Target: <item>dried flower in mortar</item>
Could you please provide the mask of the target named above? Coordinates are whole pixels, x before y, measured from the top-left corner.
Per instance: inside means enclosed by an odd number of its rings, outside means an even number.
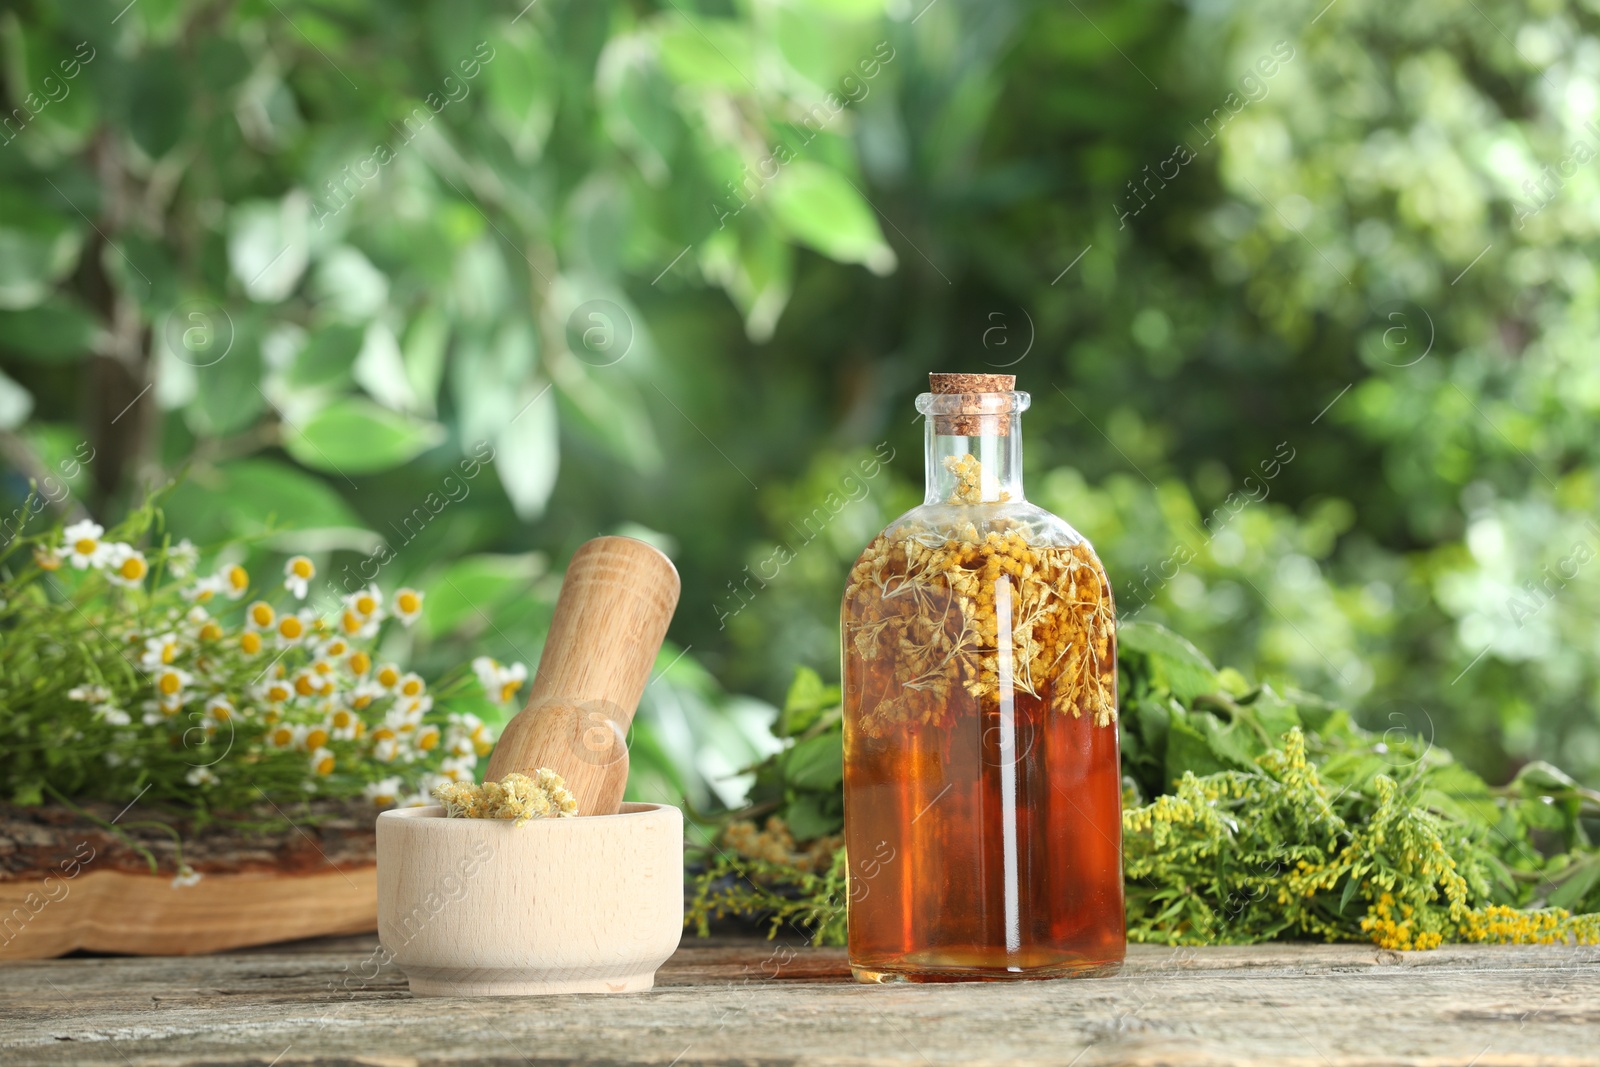
[[[548,768],[540,768],[531,776],[515,772],[507,775],[499,782],[487,781],[480,785],[469,782],[441,783],[432,793],[445,807],[448,818],[515,819],[518,826],[532,819],[578,815],[576,799],[566,788],[563,777]]]

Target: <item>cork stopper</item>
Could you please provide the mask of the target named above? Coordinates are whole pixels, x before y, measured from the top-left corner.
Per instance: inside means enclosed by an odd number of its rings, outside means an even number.
[[[933,415],[934,433],[952,436],[1009,435],[1011,422],[1010,413],[1015,409],[1009,401],[1015,387],[1015,375],[955,373],[929,373],[930,391],[936,396],[967,396],[972,398],[971,403],[940,404],[938,413]]]
[[[956,394],[1001,393],[1015,391],[1015,375],[952,373],[929,373],[930,391],[935,394]]]

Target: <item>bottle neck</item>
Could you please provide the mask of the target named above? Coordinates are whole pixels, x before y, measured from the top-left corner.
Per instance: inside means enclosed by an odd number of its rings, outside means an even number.
[[[938,415],[925,417],[925,504],[965,504],[1019,502],[1024,499],[1022,480],[1022,450],[1019,411],[1001,415],[990,415],[964,422]],[[955,431],[962,429],[973,431],[967,435]]]

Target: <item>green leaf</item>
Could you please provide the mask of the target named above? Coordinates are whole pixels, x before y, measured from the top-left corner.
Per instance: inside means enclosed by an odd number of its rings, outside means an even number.
[[[310,204],[307,196],[296,189],[279,201],[246,201],[235,206],[229,215],[227,249],[230,268],[252,300],[268,303],[281,302],[294,290],[307,267],[310,256]]]
[[[885,242],[873,210],[853,184],[834,169],[802,160],[788,164],[767,189],[768,201],[773,217],[793,238],[838,261],[861,264],[878,274],[888,274],[896,265],[895,255]]]
[[[294,388],[343,388],[353,383],[355,364],[363,346],[364,332],[360,326],[344,324],[330,324],[317,329],[302,348],[297,352],[286,376],[287,383]]]
[[[419,413],[431,416],[436,411],[437,397],[444,370],[449,337],[449,323],[445,316],[436,310],[428,309],[416,315],[406,332],[402,348],[402,357],[408,382],[417,401]]]
[[[818,721],[826,710],[840,706],[840,690],[838,686],[826,686],[819,675],[809,667],[801,666],[796,671],[773,732],[776,737],[788,737],[801,735]]]
[[[805,843],[820,837],[838,832],[843,825],[842,808],[836,802],[838,798],[820,794],[806,794],[798,797],[787,806],[783,813],[783,818],[797,843]]]
[[[69,294],[56,294],[35,307],[19,311],[0,312],[0,342],[6,349],[28,358],[41,361],[62,362],[75,361],[90,355],[97,332],[97,323],[91,310]]]
[[[183,137],[189,116],[194,113],[191,94],[184,80],[184,73],[190,66],[177,54],[169,50],[151,50],[133,64],[127,91],[127,128],[138,146],[153,159],[160,159],[173,149]]]
[[[540,387],[531,382],[525,390],[527,395],[518,406],[520,410],[496,435],[495,444],[496,455],[495,466],[501,482],[518,516],[526,521],[542,514],[555,483],[559,467],[559,435],[555,400],[549,384]]]
[[[1546,902],[1548,906],[1562,908],[1575,911],[1586,910],[1579,907],[1593,888],[1600,884],[1600,855],[1591,855],[1576,862],[1580,867],[1576,874],[1565,875],[1560,885],[1549,894]]]
[[[343,398],[326,405],[300,424],[285,428],[284,446],[291,456],[307,467],[344,476],[387,470],[405,463],[444,440],[445,432],[438,424],[409,417],[386,409],[368,400],[357,398]]]
[[[194,373],[197,391],[186,412],[188,425],[200,436],[221,436],[238,432],[253,423],[265,408],[266,400],[259,387],[262,370],[262,362],[258,341],[253,331],[240,324],[236,328],[236,332],[226,356],[208,365],[195,367]]]
[[[753,92],[751,78],[755,69],[751,57],[756,53],[748,29],[731,20],[681,15],[664,20],[657,41],[663,67],[673,79],[684,85],[731,90],[741,93]]]
[[[1198,724],[1203,723],[1215,726],[1216,720],[1207,715],[1191,716],[1173,714],[1168,730],[1165,765],[1166,785],[1170,788],[1188,770],[1199,776],[1227,770],[1242,769],[1239,761],[1222,757],[1213,742],[1210,728]],[[1242,768],[1248,769],[1247,761]]]
[[[1186,639],[1155,623],[1136,621],[1120,625],[1117,633],[1119,646],[1123,651],[1143,653],[1148,656],[1152,682],[1165,687],[1186,705],[1199,695],[1216,691],[1219,687],[1217,672],[1207,657]]]
[[[842,734],[827,732],[796,744],[784,757],[784,772],[786,780],[795,788],[817,790],[830,790],[839,786],[843,779],[843,755]]]
[[[421,623],[425,634],[434,637],[449,633],[469,622],[475,622],[474,631],[485,628],[497,608],[511,600],[526,594],[533,581],[546,571],[544,556],[535,553],[519,555],[478,555],[465,557],[441,569],[428,580]]]
[[[201,544],[231,538],[258,536],[267,529],[310,530],[360,530],[364,525],[361,519],[329,484],[319,477],[277,460],[253,457],[228,463],[207,474],[204,483],[193,479],[180,483],[166,505],[170,525]]]
[[[20,310],[38,305],[48,296],[56,283],[75,267],[82,244],[82,232],[67,220],[17,191],[0,187],[0,309]]]
[[[33,398],[27,390],[0,371],[0,430],[15,430],[26,421],[34,406]]]

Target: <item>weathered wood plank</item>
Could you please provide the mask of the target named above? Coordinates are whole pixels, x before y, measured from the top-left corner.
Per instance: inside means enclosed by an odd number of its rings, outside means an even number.
[[[1266,1063],[1328,1067],[1465,1064],[1481,1067],[1600,1064],[1600,947],[1457,947],[1405,955],[1362,946],[1283,945],[1194,949],[1133,947],[1124,973],[1111,978],[1030,983],[869,987],[850,983],[842,952],[755,942],[686,940],[651,992],[631,996],[413,1000],[395,969],[379,967],[375,939],[360,937],[206,958],[106,958],[26,962],[0,966],[0,1064],[564,1064],[908,1064],[1206,1065]]]

